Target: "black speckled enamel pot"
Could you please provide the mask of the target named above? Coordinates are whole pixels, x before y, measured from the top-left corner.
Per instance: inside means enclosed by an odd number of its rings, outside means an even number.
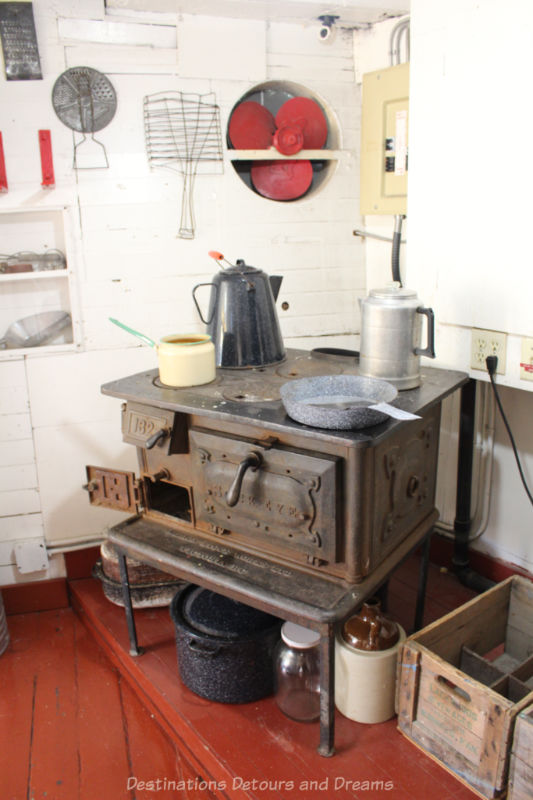
[[[208,699],[225,703],[242,703],[254,701],[273,693],[273,654],[280,635],[281,620],[223,596],[194,585],[190,585],[174,597],[169,610],[175,626],[179,676],[185,685],[193,692]]]

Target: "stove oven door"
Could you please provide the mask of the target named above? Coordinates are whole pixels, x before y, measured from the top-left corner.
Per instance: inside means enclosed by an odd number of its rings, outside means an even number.
[[[304,453],[193,429],[190,433],[192,467],[195,475],[193,499],[197,527],[206,531],[229,536],[234,543],[276,553],[317,566],[335,562],[340,521],[338,492],[340,460],[332,456]]]

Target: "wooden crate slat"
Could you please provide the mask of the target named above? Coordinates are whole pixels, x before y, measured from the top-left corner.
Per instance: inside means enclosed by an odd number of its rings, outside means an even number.
[[[498,790],[482,781],[472,774],[472,762],[463,756],[436,736],[429,733],[423,725],[415,722],[412,728],[412,737],[408,737],[419,748],[430,755],[446,769],[455,775],[465,784],[476,791],[481,797],[494,800],[503,796],[505,790]]]
[[[506,704],[493,704],[488,715],[482,747],[482,756],[478,776],[480,781],[486,785],[491,785],[504,789],[506,782],[514,719],[513,710],[508,700]]]
[[[398,714],[400,727],[407,731],[409,731],[416,712],[416,706],[418,695],[418,688],[420,672],[419,665],[421,653],[419,649],[404,647],[401,656],[398,660],[398,674],[396,696],[396,706]]]
[[[494,739],[503,732],[501,720],[506,718],[505,712],[512,706],[505,698],[495,697],[493,693],[485,692],[486,688],[448,664],[440,664],[440,669],[435,669],[432,657],[423,656],[420,680],[420,701],[418,705],[417,721],[425,724],[427,728],[443,738],[463,756],[471,761],[474,766],[487,762],[482,771],[495,777],[497,772],[497,760],[491,759],[492,754],[498,753],[498,748],[494,746]],[[453,689],[445,684],[445,679],[458,688]]]
[[[489,662],[484,658],[467,647],[463,647],[461,655],[460,669],[468,675],[481,683],[485,685],[490,686],[502,678],[502,671],[496,666]]]
[[[522,661],[533,655],[533,585],[527,581],[516,581],[513,585],[510,600],[508,621],[505,644],[505,650],[518,660]]]
[[[520,713],[516,720],[510,765],[508,800],[530,800],[533,795],[533,704]]]
[[[514,677],[524,682],[528,681],[533,675],[533,655],[527,659],[512,673]]]

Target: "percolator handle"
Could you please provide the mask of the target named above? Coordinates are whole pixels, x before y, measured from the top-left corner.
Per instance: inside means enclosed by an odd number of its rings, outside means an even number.
[[[434,313],[432,309],[420,306],[416,310],[416,312],[424,315],[427,317],[427,344],[426,348],[415,348],[414,351],[415,355],[424,356],[431,358],[435,358],[434,339],[435,330]]]

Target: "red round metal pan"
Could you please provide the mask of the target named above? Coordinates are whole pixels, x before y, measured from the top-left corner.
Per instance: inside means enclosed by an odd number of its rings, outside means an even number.
[[[237,106],[232,113],[229,123],[228,130],[229,137],[232,147],[236,149],[266,149],[270,147],[276,128],[274,118],[269,109],[254,101],[244,101]]]
[[[302,131],[300,127],[287,125],[277,129],[274,135],[273,142],[274,147],[280,152],[285,155],[293,155],[300,151],[303,147],[304,139]]]
[[[322,110],[318,104],[309,98],[301,97],[295,97],[285,102],[281,107],[276,115],[275,121],[276,127],[280,129],[286,126],[300,128],[303,134],[303,149],[320,149],[325,145],[328,133],[327,121]]]
[[[251,168],[251,181],[258,193],[267,198],[275,200],[291,200],[296,199],[304,195],[312,184],[313,172],[311,162],[307,160],[290,160],[288,161],[275,161],[255,162]]]

